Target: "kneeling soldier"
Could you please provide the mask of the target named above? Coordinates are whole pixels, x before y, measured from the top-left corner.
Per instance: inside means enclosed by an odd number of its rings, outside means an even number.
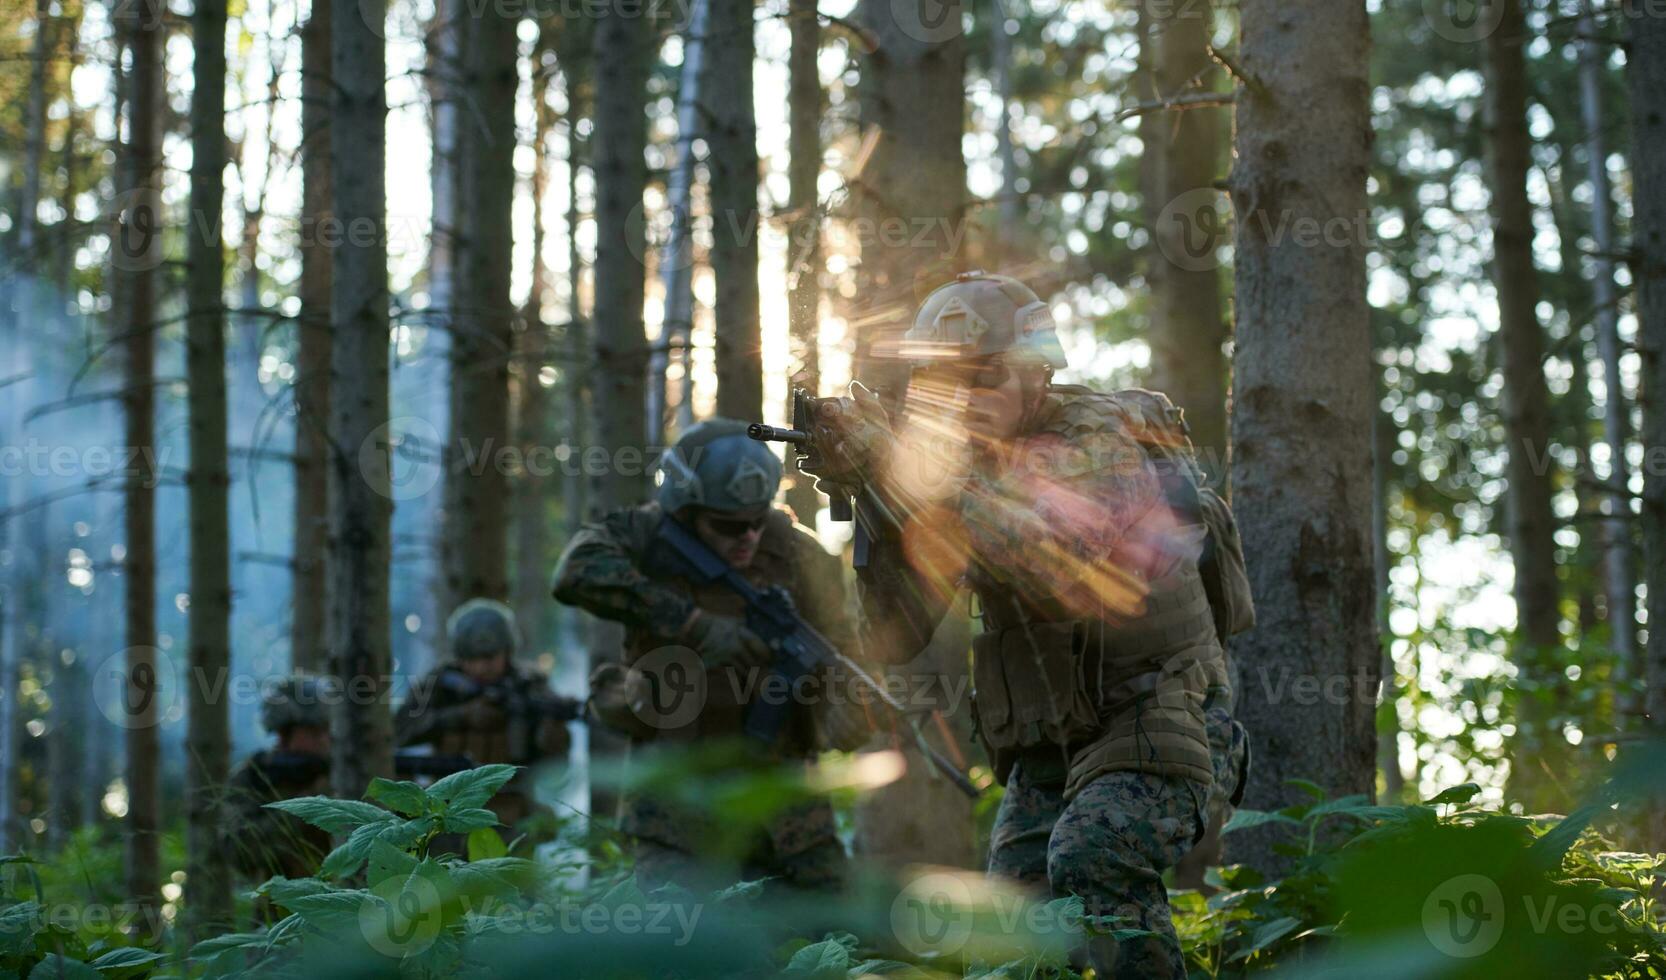
[[[277,746],[251,755],[231,775],[228,786],[228,820],[222,840],[236,870],[260,882],[274,876],[297,878],[312,875],[332,846],[329,834],[289,814],[266,808],[266,804],[290,798],[328,794],[331,744],[328,713],[329,688],[323,678],[299,675],[283,678],[268,686],[262,697],[261,720],[263,727],[277,738]]]

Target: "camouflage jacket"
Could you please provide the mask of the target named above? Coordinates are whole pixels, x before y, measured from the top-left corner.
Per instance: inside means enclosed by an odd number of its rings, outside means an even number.
[[[655,537],[664,513],[656,502],[614,512],[599,523],[586,525],[570,542],[554,574],[553,593],[558,600],[626,626],[624,661],[630,665],[659,650],[674,655],[679,633],[695,608],[745,620],[744,600],[720,584],[696,585],[676,573],[677,561]],[[828,554],[808,531],[794,523],[788,511],[772,510],[751,566],[743,574],[755,587],[784,586],[801,616],[843,652],[855,651],[854,631],[846,609],[846,594],[839,560]],[[703,704],[688,722],[662,726],[655,740],[687,741],[704,736],[735,736],[743,731],[746,709],[758,689],[756,679],[742,677],[738,671],[707,671]],[[795,712],[776,749],[788,755],[809,754],[816,741],[810,712]]]
[[[545,716],[535,706],[564,700],[551,693],[546,675],[512,663],[504,678],[487,688],[474,683],[456,664],[441,665],[413,683],[394,720],[396,742],[401,746],[430,744],[436,755],[467,755],[477,764],[505,763],[528,766],[551,757],[565,756],[570,740],[564,723]]]
[[[1213,777],[1202,707],[1207,693],[1227,687],[1223,656],[1198,564],[1206,533],[1195,517],[1171,506],[1153,445],[1171,437],[1162,417],[1172,407],[1162,395],[1137,390],[1107,395],[1072,386],[1055,386],[1046,393],[1023,436],[983,453],[965,480],[943,536],[959,540],[967,561],[964,581],[973,591],[984,630],[974,640],[974,707],[979,730],[1003,781],[1018,753],[1049,757],[1067,773],[1069,794],[1105,772],[1128,770],[1183,776],[1207,785]],[[905,600],[929,588],[893,544],[880,547],[861,579],[864,612],[870,619],[911,615]],[[890,651],[891,659],[907,658],[913,651]]]
[[[310,876],[333,847],[330,835],[287,813],[265,808],[265,804],[285,799],[329,794],[329,759],[314,755],[266,750],[253,754],[234,770],[228,784],[226,820],[222,833],[222,847],[238,871],[260,882],[277,875],[293,878]]]

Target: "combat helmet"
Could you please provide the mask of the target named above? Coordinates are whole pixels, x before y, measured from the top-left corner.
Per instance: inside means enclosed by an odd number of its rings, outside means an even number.
[[[290,727],[299,726],[325,728],[329,727],[329,712],[330,696],[334,689],[328,678],[311,675],[297,674],[276,679],[268,683],[263,691],[260,718],[262,726],[270,733],[277,734]]]
[[[902,356],[918,367],[953,360],[1017,353],[1027,355],[1057,370],[1068,365],[1050,308],[1028,286],[1014,278],[976,270],[958,274],[953,281],[939,287],[926,297],[901,343]]]
[[[451,653],[455,658],[464,660],[488,657],[500,653],[507,653],[512,657],[519,647],[518,631],[514,612],[505,603],[485,598],[473,598],[459,605],[448,618],[446,628]]]
[[[692,506],[727,512],[758,512],[766,509],[776,494],[782,475],[781,462],[766,445],[747,436],[748,423],[726,418],[711,418],[690,427],[660,459],[656,499],[667,513],[674,514],[685,507]]]

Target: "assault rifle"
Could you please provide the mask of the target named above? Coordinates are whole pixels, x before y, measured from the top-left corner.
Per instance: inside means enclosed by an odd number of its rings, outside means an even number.
[[[667,515],[659,526],[658,537],[686,563],[689,574],[703,583],[719,583],[741,597],[747,606],[746,625],[777,653],[771,673],[787,683],[770,685],[777,690],[792,690],[796,681],[819,670],[836,665],[877,696],[878,700],[907,721],[922,754],[963,793],[975,799],[980,791],[958,767],[929,744],[922,730],[919,714],[910,712],[868,673],[842,653],[798,614],[790,596],[781,586],[758,590],[684,525]],[[790,698],[758,697],[748,709],[745,721],[746,735],[771,744],[789,716]]]
[[[478,682],[459,669],[443,669],[438,676],[439,687],[460,701],[467,701],[482,697],[499,706],[508,715],[564,722],[583,718],[584,706],[582,701],[547,692],[528,693],[521,690],[515,684],[516,678],[509,673],[494,683],[486,684]]]

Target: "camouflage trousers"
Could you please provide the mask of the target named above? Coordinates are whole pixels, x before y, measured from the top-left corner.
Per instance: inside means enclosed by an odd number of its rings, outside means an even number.
[[[1185,978],[1187,973],[1171,917],[1162,874],[1186,853],[1203,831],[1209,788],[1188,779],[1133,772],[1112,772],[1093,780],[1070,801],[1064,800],[1062,780],[1028,777],[1022,757],[1011,772],[993,829],[988,872],[1058,896],[1079,895],[1089,915],[1117,916],[1116,928],[1145,930],[1155,934],[1116,942],[1104,936],[1089,943],[1089,955],[1099,977]]]
[[[621,829],[632,838],[636,874],[645,892],[669,883],[696,890],[716,890],[742,880],[779,879],[771,883],[802,890],[834,891],[844,886],[849,863],[843,845],[837,837],[831,803],[821,799],[792,807],[774,817],[738,854],[717,853],[711,846],[711,835],[702,832],[700,817],[645,797],[633,797],[626,802]]]

